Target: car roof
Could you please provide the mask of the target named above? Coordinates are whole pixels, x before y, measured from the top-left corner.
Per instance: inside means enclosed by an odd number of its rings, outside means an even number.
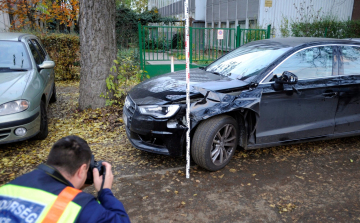
[[[24,33],[19,33],[7,32],[4,32],[0,33],[0,40],[11,41],[19,41],[23,38],[27,36],[30,36],[35,37],[35,36],[30,34]]]
[[[270,45],[274,47],[279,49],[282,48],[293,48],[298,46],[307,45],[311,45],[332,44],[359,44],[359,41],[347,39],[322,38],[312,37],[289,37],[287,38],[278,38],[266,39],[249,43],[248,45]]]

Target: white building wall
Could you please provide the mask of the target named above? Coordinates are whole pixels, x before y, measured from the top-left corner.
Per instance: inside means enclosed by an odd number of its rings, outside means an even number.
[[[331,15],[336,17],[341,20],[346,20],[351,19],[354,4],[354,0],[272,0],[272,7],[265,7],[265,0],[260,0],[259,14],[259,18],[258,22],[259,26],[265,28],[267,25],[271,24],[274,29],[273,37],[281,37],[280,28],[282,22],[284,17],[291,21],[298,21],[301,19],[298,11],[301,5],[306,9],[312,5],[315,12],[320,10],[322,16]],[[296,10],[295,6],[298,8]]]
[[[10,26],[10,22],[9,17],[7,13],[4,13],[0,11],[0,32],[7,32],[9,30]]]
[[[199,0],[195,1],[195,12],[194,19],[196,20],[200,20],[205,21],[206,11],[206,1],[204,0]]]

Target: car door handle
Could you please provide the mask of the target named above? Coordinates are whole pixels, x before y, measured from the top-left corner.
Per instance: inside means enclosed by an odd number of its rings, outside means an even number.
[[[327,98],[332,98],[338,95],[338,92],[328,92],[321,94]]]

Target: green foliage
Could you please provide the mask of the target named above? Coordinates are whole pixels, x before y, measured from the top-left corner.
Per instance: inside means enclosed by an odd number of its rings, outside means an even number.
[[[74,34],[54,34],[34,33],[40,39],[47,51],[49,55],[56,65],[54,69],[55,71],[55,78],[58,80],[66,80],[79,79],[79,71],[80,67],[78,66],[80,61],[80,43],[79,36]]]
[[[185,49],[185,34],[184,30],[180,30],[182,31],[179,31],[173,35],[172,40],[172,44],[171,42],[172,49]]]
[[[282,37],[288,37],[290,36],[289,21],[288,19],[283,16],[282,19],[281,25],[280,26],[280,30]]]
[[[360,38],[360,21],[350,21],[352,20],[344,21],[339,21],[333,18],[324,18],[320,20],[312,22],[291,22],[289,32],[291,32],[292,36],[299,37],[318,37],[337,38],[341,39],[346,38]]]
[[[356,38],[360,37],[360,21],[341,21],[337,18],[332,15],[326,15],[320,10],[315,11],[311,0],[309,5],[307,6],[305,1],[299,4],[298,6],[294,4],[297,14],[296,19],[289,22],[288,18],[283,17],[282,22],[280,27],[280,31],[283,37],[293,36],[298,37],[316,37],[339,38],[339,39],[346,38]]]
[[[176,22],[178,20],[171,18],[162,18],[158,12],[158,8],[153,8],[151,11],[147,10],[141,13],[139,13],[126,7],[124,4],[120,4],[120,5],[116,10],[116,34],[117,44],[118,48],[122,48],[135,47],[138,43],[138,22],[142,25],[146,25],[150,23],[159,23],[164,22],[165,24],[172,23]]]
[[[145,44],[145,49],[153,49],[167,51],[170,49],[171,45],[171,43],[164,38],[161,38],[157,39],[152,39],[146,40],[144,44]]]
[[[266,37],[266,33],[259,29],[255,30],[257,29],[254,29],[246,31],[245,35],[246,35],[245,41],[244,44],[254,41],[259,40],[265,39]]]
[[[119,50],[117,55],[117,59],[115,60],[113,65],[110,70],[111,74],[106,78],[106,82],[107,90],[106,94],[101,94],[100,97],[106,98],[106,106],[117,105],[121,105],[125,97],[130,89],[134,86],[139,83],[146,78],[150,78],[150,76],[146,75],[145,71],[139,69],[139,60],[138,53],[129,49],[127,50]]]

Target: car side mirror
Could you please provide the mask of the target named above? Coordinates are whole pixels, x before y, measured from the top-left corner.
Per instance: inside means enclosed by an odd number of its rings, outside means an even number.
[[[38,65],[39,70],[44,69],[50,69],[55,67],[55,62],[53,61],[44,61],[42,64]]]
[[[288,71],[284,71],[282,75],[279,77],[274,77],[275,83],[273,86],[275,90],[283,90],[283,84],[287,84],[292,85],[297,84],[298,80],[298,77],[294,74]]]

